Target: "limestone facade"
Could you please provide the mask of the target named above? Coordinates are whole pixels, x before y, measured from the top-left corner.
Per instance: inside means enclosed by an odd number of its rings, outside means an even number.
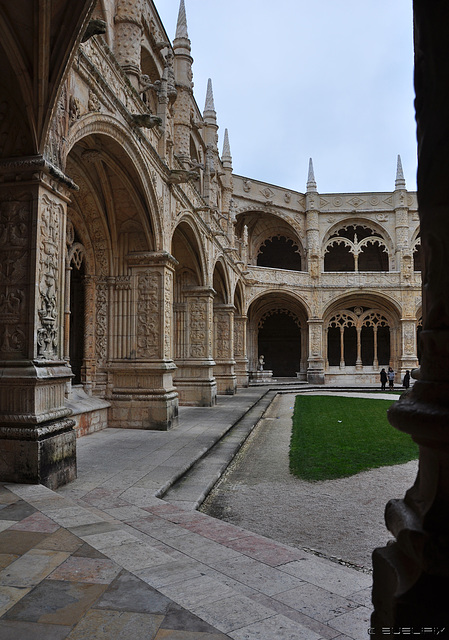
[[[390,193],[323,194],[318,191],[311,162],[303,193],[234,174],[228,131],[220,152],[212,82],[208,85],[204,111],[196,104],[185,3],[181,0],[175,39],[171,43],[152,0],[85,0],[64,9],[85,16],[66,48],[65,67],[60,69],[59,84],[47,89],[47,108],[27,115],[23,87],[14,85],[3,101],[2,158],[0,164],[1,344],[3,374],[0,380],[2,438],[9,462],[3,478],[16,479],[17,440],[23,448],[49,446],[48,433],[65,434],[67,453],[48,454],[53,461],[74,457],[73,422],[79,435],[105,426],[165,430],[177,424],[179,403],[212,407],[218,394],[233,394],[248,383],[261,354],[274,377],[293,377],[319,384],[378,384],[380,367],[392,366],[399,376],[418,365],[417,335],[421,325],[420,241],[416,194],[406,190],[400,159]],[[55,30],[61,14],[55,7],[46,18]],[[2,48],[3,67],[13,74],[14,64]],[[51,485],[73,478],[74,466],[65,478],[44,480]],[[48,62],[44,38],[41,57]]]

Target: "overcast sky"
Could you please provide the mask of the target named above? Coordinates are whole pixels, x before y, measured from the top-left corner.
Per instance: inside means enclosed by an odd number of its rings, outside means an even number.
[[[212,79],[220,135],[220,153],[225,127],[229,130],[234,173],[304,192],[307,179],[309,156],[313,159],[318,192],[394,191],[397,155],[401,155],[408,190],[416,190],[416,131],[413,106],[413,45],[412,0],[185,0],[189,35],[192,45],[194,91],[199,107],[203,112],[208,78]],[[174,39],[180,0],[154,0],[170,40]]]

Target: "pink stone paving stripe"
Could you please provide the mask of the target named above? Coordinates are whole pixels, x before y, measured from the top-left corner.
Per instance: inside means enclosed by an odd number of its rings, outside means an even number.
[[[37,512],[25,518],[10,528],[12,530],[28,531],[32,532],[53,533],[59,529],[59,525],[49,518],[41,513]]]
[[[233,525],[210,519],[208,522],[202,520],[199,522],[194,521],[188,522],[182,524],[183,528],[201,535],[214,541],[226,544],[228,541],[248,536],[248,532],[233,526]]]
[[[246,537],[242,537],[232,540],[224,541],[225,546],[242,553],[252,558],[274,567],[291,561],[295,561],[306,557],[305,553],[299,550],[289,549],[256,535],[247,535]]]

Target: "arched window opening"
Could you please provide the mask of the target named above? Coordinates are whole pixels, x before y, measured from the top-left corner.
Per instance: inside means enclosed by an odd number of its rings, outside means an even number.
[[[324,265],[324,271],[329,272],[343,271],[347,272],[360,271],[389,271],[389,258],[387,248],[382,238],[376,235],[373,229],[359,225],[349,225],[340,229],[330,237],[325,248]]]
[[[355,271],[355,266],[354,257],[349,246],[342,244],[334,244],[330,246],[325,254],[324,261],[324,272],[336,272],[338,271],[351,272]]]
[[[369,366],[373,365],[374,359],[374,330],[373,326],[362,326],[361,331],[361,343],[362,365],[365,366]]]
[[[258,356],[263,355],[265,360],[265,368],[273,371],[273,375],[279,377],[295,377],[297,372],[300,371],[301,351],[301,330],[299,320],[290,312],[286,310],[275,310],[264,315],[259,324],[258,341]]]
[[[339,366],[341,358],[340,341],[340,329],[337,327],[329,327],[328,332],[328,361],[330,366]]]
[[[328,366],[355,366],[360,367],[367,366],[376,368],[381,364],[389,364],[390,358],[390,329],[388,320],[379,312],[361,307],[354,307],[349,310],[341,312],[332,317],[327,327],[328,345]]]
[[[68,239],[74,241],[69,248],[68,256],[69,288],[69,299],[70,303],[69,312],[69,344],[68,355],[73,375],[72,384],[82,384],[83,380],[82,372],[84,364],[85,349],[85,253],[83,245],[78,242],[72,226],[69,221],[68,226]]]
[[[358,259],[358,271],[389,271],[388,254],[384,245],[377,241],[371,242],[368,241],[362,249]]]
[[[380,326],[378,329],[378,365],[388,365],[390,362],[390,328],[387,326]]]
[[[257,265],[267,267],[300,271],[301,269],[301,257],[298,245],[291,239],[284,236],[277,236],[267,240],[261,245],[257,259]]]

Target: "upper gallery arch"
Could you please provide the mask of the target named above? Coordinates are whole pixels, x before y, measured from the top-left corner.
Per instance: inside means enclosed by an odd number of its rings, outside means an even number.
[[[243,237],[246,226],[248,233],[248,263],[254,265],[300,271],[306,271],[306,258],[304,248],[298,231],[285,219],[271,213],[256,211],[242,213],[237,216],[236,231],[237,236]]]
[[[393,254],[393,244],[386,231],[371,221],[347,220],[335,226],[326,234],[323,244],[324,271],[390,271],[390,260]]]

